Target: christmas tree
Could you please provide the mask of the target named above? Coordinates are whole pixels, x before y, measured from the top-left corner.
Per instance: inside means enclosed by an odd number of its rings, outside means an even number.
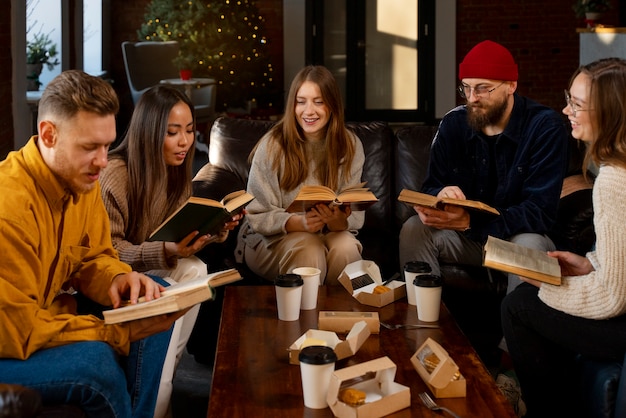
[[[232,108],[245,107],[251,100],[263,107],[272,107],[276,92],[273,81],[273,70],[267,52],[267,38],[263,35],[265,22],[253,0],[154,0],[147,5],[143,23],[138,31],[138,39],[149,41],[179,41],[180,53],[176,63],[182,69],[191,69],[195,77],[211,77],[217,80],[217,110]]]

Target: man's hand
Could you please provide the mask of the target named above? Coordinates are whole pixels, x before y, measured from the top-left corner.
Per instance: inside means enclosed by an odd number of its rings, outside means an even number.
[[[155,282],[149,277],[143,274],[134,271],[129,273],[119,275],[114,278],[109,289],[109,296],[114,308],[121,306],[123,300],[129,299],[131,304],[136,304],[139,297],[143,295],[147,301],[160,297],[160,292],[166,289],[165,287]]]
[[[168,314],[160,315],[152,317],[129,321],[129,337],[131,342],[139,340],[150,336],[154,334],[168,330],[176,320],[186,313],[188,309]]]
[[[414,208],[418,214],[423,224],[432,227],[439,229],[446,229],[460,231],[468,230],[470,223],[470,216],[468,212],[460,206],[446,205],[443,210],[431,208],[416,206]]]
[[[470,225],[470,215],[465,209],[459,206],[449,205],[445,205],[444,210],[437,209],[418,206],[413,206],[418,214],[423,224],[438,229],[444,229],[460,231],[464,231],[468,229]],[[455,186],[446,186],[438,193],[437,197],[442,198],[466,199],[465,195],[459,187]]]

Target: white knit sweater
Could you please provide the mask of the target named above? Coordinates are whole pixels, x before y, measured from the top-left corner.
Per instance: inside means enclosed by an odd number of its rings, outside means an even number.
[[[594,224],[596,235],[596,249],[586,255],[596,270],[584,276],[565,277],[561,286],[542,284],[539,294],[540,299],[549,306],[572,315],[593,319],[604,319],[618,316],[626,312],[626,169],[613,166],[601,166],[593,190]]]

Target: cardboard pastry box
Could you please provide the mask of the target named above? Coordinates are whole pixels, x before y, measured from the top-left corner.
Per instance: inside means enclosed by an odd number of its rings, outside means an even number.
[[[334,415],[341,418],[376,418],[383,417],[410,406],[410,388],[395,382],[396,366],[387,356],[334,371],[328,388],[327,401]],[[365,393],[365,402],[358,405],[352,405],[341,400],[344,396],[342,391],[349,388],[358,390]]]
[[[305,342],[309,345],[324,345],[333,348],[337,356],[338,360],[354,355],[358,351],[370,334],[367,325],[363,320],[354,324],[350,332],[347,336],[345,341],[340,340],[336,333],[330,331],[310,329],[293,343],[288,349],[289,363],[295,365],[299,364],[299,354]]]
[[[427,385],[435,397],[439,398],[466,397],[466,381],[460,372],[458,367],[446,351],[436,342],[429,337],[411,358],[411,362],[418,373]]]
[[[379,268],[373,261],[367,260],[360,260],[355,262],[348,264],[342,272],[338,280],[350,294],[360,302],[366,305],[380,307],[387,305],[401,298],[406,296],[406,286],[404,281],[393,280],[384,286],[390,289],[383,293],[375,293],[375,287],[384,285]]]
[[[365,312],[343,311],[320,311],[318,315],[318,329],[337,332],[340,333],[346,333],[351,330],[355,323],[362,321],[366,323],[371,334],[378,334],[380,331],[380,322],[378,312]]]

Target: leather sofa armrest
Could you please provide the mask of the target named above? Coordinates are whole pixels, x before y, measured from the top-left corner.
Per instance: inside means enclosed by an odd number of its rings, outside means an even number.
[[[35,417],[40,411],[42,406],[40,394],[34,390],[20,385],[12,384],[0,383],[0,417]]]
[[[193,195],[199,197],[207,198],[220,201],[226,194],[236,191],[246,189],[246,180],[241,177],[239,173],[213,165],[209,163],[200,169],[193,179],[192,183]]]

